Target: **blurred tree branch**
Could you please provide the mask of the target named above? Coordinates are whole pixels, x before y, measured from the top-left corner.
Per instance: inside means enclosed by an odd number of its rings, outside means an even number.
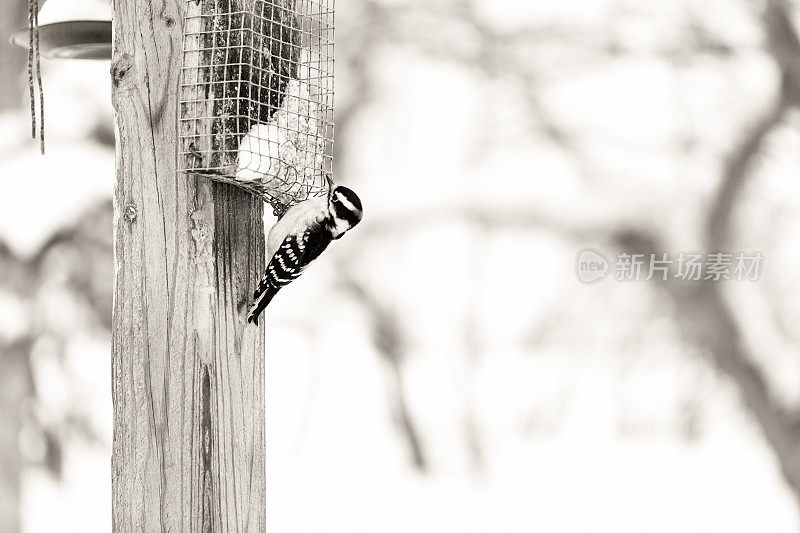
[[[694,336],[708,349],[719,369],[735,382],[769,443],[777,454],[784,475],[799,501],[800,495],[800,413],[789,413],[773,398],[766,378],[754,362],[754,358],[745,342],[741,327],[723,294],[723,285],[707,281],[695,295],[676,295],[676,301],[684,303],[683,307],[695,310],[695,323],[684,320],[684,327],[690,331],[697,328],[704,314],[711,322],[705,330],[695,331]],[[783,62],[784,52],[777,52],[776,57],[783,70],[784,83],[771,107],[743,136],[742,141],[725,162],[723,178],[708,218],[707,243],[709,251],[721,251],[730,245],[735,208],[746,180],[752,170],[752,164],[769,133],[773,131],[790,108],[800,102],[800,71],[792,71],[796,67]],[[800,43],[788,17],[788,11],[781,11],[780,16],[773,14],[766,17],[767,29],[771,36],[778,34],[785,35],[780,39],[792,43],[796,61],[800,59]],[[772,11],[774,5],[784,2],[771,1],[766,11]]]
[[[722,284],[706,281],[697,287],[680,291],[676,284],[668,285],[675,300],[686,313],[680,321],[685,331],[710,353],[717,367],[735,383],[778,458],[785,478],[800,501],[800,413],[789,411],[774,399],[768,382],[745,342],[741,327],[724,295]],[[800,40],[793,24],[788,4],[783,0],[768,0],[763,15],[765,33],[768,37],[769,48],[782,73],[782,83],[774,102],[754,124],[742,134],[742,138],[725,162],[721,182],[710,208],[705,239],[709,251],[721,251],[731,244],[735,209],[747,178],[751,175],[754,161],[769,134],[774,130],[791,107],[800,105]]]
[[[372,53],[383,41],[411,46],[428,56],[467,66],[492,81],[507,79],[522,89],[531,125],[577,162],[584,176],[591,172],[576,132],[569,131],[547,108],[539,95],[543,76],[525,54],[536,46],[557,43],[583,44],[587,52],[612,57],[637,51],[627,50],[611,38],[592,38],[562,27],[528,27],[502,32],[483,21],[473,0],[392,3],[368,0],[362,3],[367,19],[363,25],[365,42],[358,44],[362,52],[347,55],[362,99],[356,99],[338,116],[347,128],[354,114],[374,95],[368,70]],[[696,283],[670,282],[656,284],[675,302],[677,309],[675,319],[684,333],[702,352],[711,354],[712,363],[735,384],[778,459],[788,484],[800,499],[800,414],[787,410],[774,398],[768,381],[744,339],[745,325],[739,323],[725,298],[722,284],[705,281]],[[786,0],[768,0],[758,3],[766,48],[782,75],[775,101],[740,134],[740,140],[725,159],[719,185],[709,205],[704,232],[708,252],[724,250],[730,243],[737,202],[765,140],[792,107],[800,107],[800,39],[792,20],[792,8]],[[379,238],[387,231],[404,232],[458,219],[486,230],[546,230],[579,242],[612,242],[626,250],[639,253],[653,253],[667,249],[660,233],[606,223],[594,224],[560,215],[482,205],[468,205],[438,208],[371,220],[364,238]],[[650,51],[668,61],[681,64],[703,54],[726,58],[740,51],[719,39],[694,19],[687,25],[687,39],[674,47]],[[386,325],[392,322],[365,285],[350,277],[349,288],[375,318],[375,343],[391,363],[398,366],[396,329]],[[410,442],[419,442],[414,431],[406,434]]]
[[[111,302],[111,272],[112,250],[110,227],[112,212],[110,201],[86,211],[72,226],[63,229],[47,240],[31,258],[19,257],[6,243],[0,242],[0,294],[11,295],[25,311],[20,319],[26,324],[22,332],[0,330],[0,531],[14,532],[19,530],[20,475],[25,462],[18,439],[23,428],[29,429],[44,444],[42,466],[57,478],[61,475],[62,437],[73,432],[91,441],[100,439],[85,416],[76,412],[68,412],[64,420],[46,421],[41,419],[33,406],[37,398],[31,358],[38,341],[51,336],[62,352],[65,343],[64,332],[50,328],[42,309],[54,304],[47,292],[54,288],[53,281],[61,282],[90,309],[95,323],[107,332],[110,326]],[[58,309],[57,314],[70,314],[70,309]]]
[[[792,19],[792,14],[787,0],[767,0],[762,16],[769,51],[783,74],[784,78],[784,85],[790,86],[790,90],[784,92],[791,98],[792,105],[800,105],[800,39]]]
[[[702,352],[710,354],[714,365],[734,383],[770,445],[776,454],[785,478],[799,500],[800,498],[800,414],[788,410],[774,399],[768,380],[755,362],[756,358],[747,344],[743,330],[724,294],[724,284],[708,280],[690,283],[674,281],[657,283],[677,305],[676,319],[687,338],[693,341]],[[706,239],[708,252],[725,251],[730,244],[735,211],[744,183],[751,172],[754,161],[767,136],[779,123],[796,99],[795,84],[786,82],[771,106],[743,135],[741,140],[725,161],[722,179],[710,208],[707,220]],[[615,239],[621,247],[630,253],[655,253],[667,249],[657,236],[633,229],[618,232]]]
[[[403,359],[403,340],[402,327],[395,313],[373,295],[366,285],[358,280],[346,264],[340,267],[342,287],[351,294],[367,313],[372,340],[374,346],[388,367],[389,373],[386,383],[393,417],[407,445],[413,466],[420,471],[425,471],[428,467],[428,461],[421,441],[419,432],[409,410],[404,392]]]

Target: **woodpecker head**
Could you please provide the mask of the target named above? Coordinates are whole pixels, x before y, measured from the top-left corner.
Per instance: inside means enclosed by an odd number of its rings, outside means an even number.
[[[349,188],[342,186],[331,186],[329,194],[328,205],[331,223],[331,231],[334,239],[338,239],[347,231],[356,225],[361,221],[363,214],[362,205],[360,200],[356,194]]]

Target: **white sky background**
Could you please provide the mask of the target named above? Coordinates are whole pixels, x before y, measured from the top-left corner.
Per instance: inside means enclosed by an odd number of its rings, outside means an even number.
[[[429,226],[403,226],[403,216],[476,205],[556,216],[574,223],[603,226],[625,221],[662,230],[673,253],[700,247],[699,216],[718,180],[721,160],[746,122],[769,103],[777,72],[760,49],[761,34],[747,3],[737,1],[483,0],[477,15],[492,28],[509,32],[532,27],[566,37],[519,54],[538,74],[537,92],[554,119],[578,139],[587,159],[581,164],[532,128],[519,85],[401,43],[382,43],[367,66],[377,95],[358,115],[346,148],[340,179],[360,192],[366,208],[365,225],[336,245],[336,251],[279,297],[270,309],[267,350],[268,526],[270,531],[491,532],[617,532],[798,531],[798,509],[773,456],[734,391],[660,314],[670,302],[643,284],[580,285],[573,275],[578,246],[556,233],[526,229],[488,232],[456,219]],[[101,62],[44,62],[48,156],[25,138],[29,127],[25,108],[0,118],[0,239],[25,256],[64,224],[113,191],[113,152],[86,142],[92,126],[111,115],[108,64]],[[762,250],[769,259],[761,282],[730,290],[742,318],[752,325],[752,342],[769,348],[763,362],[780,395],[798,401],[798,347],[776,342],[765,317],[771,304],[791,319],[798,317],[797,237],[799,116],[772,136],[741,210],[743,250]],[[91,413],[106,442],[97,447],[70,440],[62,483],[34,469],[25,476],[24,532],[108,531],[110,522],[110,368],[108,343],[77,334],[70,345],[66,375],[41,358],[36,366],[44,403],[58,406],[68,385],[85,392],[74,404]],[[427,475],[414,472],[390,415],[386,387],[388,369],[370,344],[368,316],[336,286],[336,260],[354,254],[357,274],[399,316],[406,342],[405,392],[431,465]],[[358,0],[337,1],[337,106],[357,98],[343,55],[360,28]],[[702,56],[674,65],[660,53],[685,49],[684,26],[690,17],[737,51],[729,58]],[[483,453],[480,467],[473,466],[464,436],[464,422],[471,413]],[[628,52],[611,57],[597,51],[610,41]],[[380,224],[400,220],[390,231],[369,230],[371,219]],[[468,357],[468,330],[479,346],[477,357]],[[697,433],[686,432],[687,412],[697,419]],[[434,11],[448,3],[436,0],[427,6]],[[394,7],[412,3],[384,0]]]

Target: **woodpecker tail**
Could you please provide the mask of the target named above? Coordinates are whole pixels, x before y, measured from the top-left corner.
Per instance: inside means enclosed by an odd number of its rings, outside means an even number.
[[[258,318],[277,293],[279,288],[270,287],[262,293],[260,298],[254,303],[249,312],[247,319],[247,323],[252,323],[258,326]]]

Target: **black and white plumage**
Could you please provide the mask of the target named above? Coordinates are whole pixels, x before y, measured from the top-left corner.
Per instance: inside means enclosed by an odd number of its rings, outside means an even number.
[[[281,288],[287,285],[302,274],[309,265],[322,254],[332,241],[340,238],[346,232],[359,223],[363,215],[362,205],[357,195],[351,189],[341,186],[332,186],[327,197],[309,199],[290,207],[270,231],[267,241],[267,255],[270,259],[263,277],[253,295],[255,301],[249,312],[247,321],[257,325],[259,316]]]

